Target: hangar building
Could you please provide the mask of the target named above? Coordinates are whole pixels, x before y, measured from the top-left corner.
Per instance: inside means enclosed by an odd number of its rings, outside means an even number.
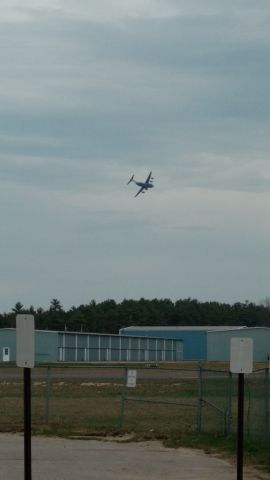
[[[183,341],[183,360],[208,360],[208,344],[207,340],[209,331],[214,332],[218,335],[218,332],[224,332],[232,330],[236,331],[247,327],[239,326],[236,327],[232,326],[167,326],[158,326],[153,327],[143,326],[131,326],[120,329],[120,335],[129,335],[150,336],[166,338],[172,338]],[[218,354],[218,347],[216,352]],[[213,351],[213,356],[215,355]]]
[[[270,355],[270,328],[264,327],[228,326],[195,326],[155,327],[141,326],[135,327],[133,326],[120,329],[120,335],[133,335],[146,336],[151,335],[164,338],[168,337],[177,339],[183,341],[183,360],[229,361],[230,357],[230,341],[232,337],[248,337],[253,339],[254,345],[253,357],[255,362],[266,362]]]
[[[59,331],[35,330],[35,360],[40,362],[63,361],[75,362],[92,361],[179,361],[183,359],[183,342],[177,339],[167,338],[141,337],[136,335],[128,336],[101,334],[94,333]],[[4,328],[0,330],[0,361],[16,361],[16,328]]]
[[[232,337],[247,337],[253,339],[253,360],[256,362],[267,362],[270,351],[270,328],[264,327],[246,327],[240,330],[236,329],[229,330],[209,331],[207,333],[207,358],[210,362],[211,360],[220,361],[228,361],[230,357],[230,341]]]

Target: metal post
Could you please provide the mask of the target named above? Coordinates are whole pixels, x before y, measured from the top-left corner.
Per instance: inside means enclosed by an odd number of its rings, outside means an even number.
[[[239,372],[238,377],[238,426],[237,449],[237,480],[243,480],[243,462],[244,440],[244,374]]]
[[[122,395],[121,402],[121,406],[119,422],[119,428],[122,428],[123,424],[124,417],[125,401],[126,392],[127,386],[126,388],[127,380],[127,367],[125,367],[123,379],[124,384],[123,385]]]
[[[269,432],[269,366],[266,370],[265,368],[264,390],[264,394],[265,412],[265,440],[268,440]]]
[[[32,476],[31,467],[31,368],[24,368],[24,480],[31,480]]]
[[[46,394],[46,398],[45,415],[45,421],[47,425],[49,422],[49,409],[50,391],[50,376],[51,368],[49,365],[47,368],[47,377]]]
[[[225,433],[226,435],[230,435],[231,431],[231,427],[232,407],[232,373],[230,372],[228,372],[228,381],[227,398],[226,417],[226,429]]]
[[[198,390],[197,409],[197,429],[198,433],[201,433],[202,415],[202,368],[200,364],[198,366]]]

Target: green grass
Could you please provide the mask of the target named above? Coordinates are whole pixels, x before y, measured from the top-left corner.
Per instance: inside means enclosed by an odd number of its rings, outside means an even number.
[[[237,443],[236,435],[225,437],[219,434],[203,434],[191,435],[178,432],[168,438],[163,442],[166,446],[174,448],[182,447],[186,447],[203,449],[206,453],[219,454],[226,456],[228,456],[236,461],[236,441]],[[246,463],[262,469],[270,473],[270,466],[269,445],[260,441],[256,441],[246,440],[244,444],[244,462]]]

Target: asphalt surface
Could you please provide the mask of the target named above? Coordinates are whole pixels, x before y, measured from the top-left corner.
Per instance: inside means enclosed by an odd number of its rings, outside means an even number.
[[[165,480],[209,480],[213,479],[224,480],[236,480],[236,466],[220,458],[212,457],[198,450],[184,449],[169,449],[162,446],[159,442],[127,443],[111,441],[83,440],[71,440],[56,438],[32,437],[32,480]],[[24,478],[24,464],[23,435],[0,434],[0,480],[20,480]],[[263,474],[249,470],[245,472],[245,480],[269,479]]]

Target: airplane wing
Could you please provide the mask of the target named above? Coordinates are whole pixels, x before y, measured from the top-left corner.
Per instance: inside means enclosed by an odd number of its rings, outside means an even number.
[[[139,191],[136,193],[135,197],[136,197],[145,190],[145,187],[141,187]]]
[[[151,177],[152,173],[152,171],[151,171],[148,176],[145,182],[146,183],[148,183]]]

